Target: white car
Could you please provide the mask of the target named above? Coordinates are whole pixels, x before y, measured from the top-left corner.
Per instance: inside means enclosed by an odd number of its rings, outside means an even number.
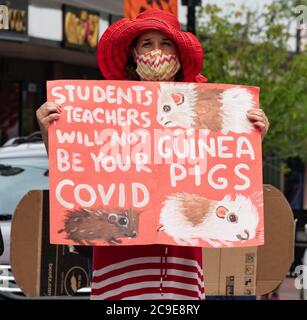
[[[27,192],[32,189],[49,189],[48,168],[48,160],[45,148],[43,142],[38,142],[36,143],[27,143],[5,146],[0,148],[0,220],[4,243],[4,252],[0,259],[0,264],[9,264],[9,241],[10,227],[12,215],[18,203]]]
[[[28,137],[19,137],[8,141],[4,146],[0,147],[0,225],[3,237],[4,251],[0,257],[0,297],[15,298],[20,295],[21,290],[17,286],[11,273],[10,262],[10,236],[12,216],[18,203],[29,190],[38,189],[49,189],[48,166],[48,160],[46,150],[38,132]],[[89,289],[84,291],[88,296]]]
[[[18,203],[27,192],[32,189],[49,189],[48,168],[48,159],[44,145],[40,138],[40,142],[33,142],[29,136],[28,142],[25,138],[18,138],[12,139],[2,147],[0,149],[0,223],[3,239],[4,247],[4,251],[0,258],[0,292],[11,292],[15,293],[19,291],[14,281],[10,268],[10,235],[12,215]],[[36,135],[36,141],[38,140]]]

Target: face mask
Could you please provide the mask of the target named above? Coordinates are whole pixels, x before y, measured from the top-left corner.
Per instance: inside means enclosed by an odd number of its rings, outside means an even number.
[[[156,49],[144,54],[139,55],[134,51],[136,59],[137,66],[136,71],[141,78],[141,79],[149,81],[167,81],[173,78],[177,72],[180,68],[180,63],[177,55],[169,54],[164,54],[160,49]]]

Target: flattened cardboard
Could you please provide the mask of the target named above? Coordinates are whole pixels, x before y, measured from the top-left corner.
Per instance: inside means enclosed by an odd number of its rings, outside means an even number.
[[[11,268],[16,282],[26,296],[59,296],[74,295],[77,290],[83,287],[89,286],[88,266],[88,262],[87,258],[75,252],[73,246],[54,245],[50,244],[49,231],[49,191],[34,190],[27,193],[18,205],[13,216],[11,234]]]
[[[260,247],[222,249],[208,248],[203,249],[205,289],[207,295],[262,295],[273,291],[282,281],[286,275],[294,258],[294,221],[291,209],[286,199],[279,190],[270,185],[264,185],[264,209],[265,245]],[[48,222],[48,193],[41,191],[30,191],[20,202],[13,216],[11,238],[11,262],[13,274],[18,285],[27,296],[52,295],[65,295],[73,293],[75,288],[81,286],[83,280],[87,281],[84,271],[87,267],[87,262],[85,258],[70,252],[68,246],[50,245],[46,234],[48,235],[49,226],[45,224],[43,230],[43,215]],[[63,263],[72,263],[71,268],[66,268],[66,274],[63,270]],[[48,254],[46,248],[53,248]],[[59,264],[61,255],[64,261]],[[70,276],[68,271],[73,271]]]
[[[265,245],[258,247],[257,253],[259,262],[257,266],[257,295],[262,295],[270,292],[279,286],[289,270],[294,258],[295,236],[295,224],[292,210],[287,200],[279,190],[270,185],[264,185],[264,207],[265,239]]]
[[[292,211],[286,199],[280,191],[271,185],[264,185],[264,219],[265,243],[263,246],[246,248],[225,248],[221,249],[203,248],[204,277],[206,293],[208,296],[215,295],[262,295],[270,292],[277,288],[285,277],[289,269],[294,258],[294,221]]]
[[[41,249],[42,215],[42,192],[31,191],[25,195],[19,203],[15,211],[12,219],[11,234],[10,256],[12,272],[16,282],[24,294],[28,296],[38,296],[39,294]]]

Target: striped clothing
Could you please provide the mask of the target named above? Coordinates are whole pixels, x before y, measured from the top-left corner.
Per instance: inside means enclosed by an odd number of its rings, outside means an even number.
[[[187,300],[204,299],[204,288],[202,264],[202,255],[201,248],[157,245],[148,245],[146,246],[122,246],[94,247],[92,288],[91,293],[91,299],[96,300],[126,300],[130,299],[137,300],[166,299],[179,300]]]

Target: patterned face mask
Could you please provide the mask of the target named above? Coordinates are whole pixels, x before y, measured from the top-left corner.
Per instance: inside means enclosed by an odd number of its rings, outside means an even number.
[[[145,54],[138,55],[134,49],[136,60],[137,66],[136,71],[141,78],[141,79],[149,81],[169,81],[173,77],[174,77],[177,72],[180,68],[180,63],[177,55],[169,54],[164,54],[160,49],[156,49],[149,52]]]

